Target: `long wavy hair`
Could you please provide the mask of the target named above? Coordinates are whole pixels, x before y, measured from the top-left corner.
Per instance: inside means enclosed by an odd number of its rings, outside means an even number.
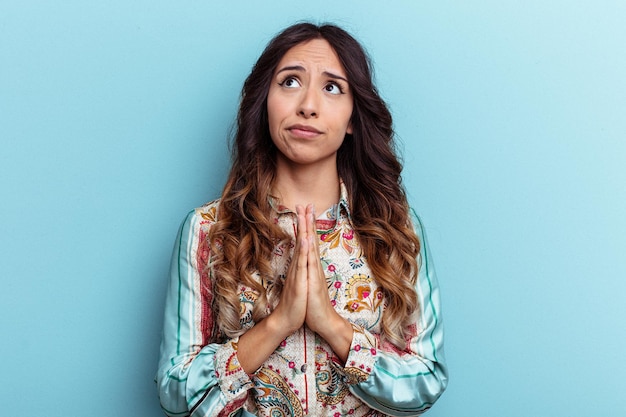
[[[346,136],[337,156],[338,173],[347,188],[354,229],[373,275],[384,293],[385,307],[381,325],[381,338],[404,350],[410,331],[407,325],[419,306],[415,286],[420,243],[411,224],[406,196],[401,181],[401,165],[395,151],[391,115],[373,83],[370,60],[360,44],[347,32],[337,26],[300,23],[287,28],[270,41],[254,66],[243,86],[232,146],[232,166],[217,209],[217,219],[209,234],[212,256],[211,266],[214,279],[215,312],[222,334],[232,338],[245,332],[240,321],[240,301],[237,288],[242,284],[251,287],[258,295],[251,317],[256,322],[267,316],[278,301],[282,285],[270,263],[275,245],[291,238],[272,221],[272,209],[268,200],[276,174],[276,148],[269,133],[267,103],[269,87],[279,61],[290,48],[312,39],[324,39],[333,47],[345,69],[354,100],[352,119],[353,134]]]

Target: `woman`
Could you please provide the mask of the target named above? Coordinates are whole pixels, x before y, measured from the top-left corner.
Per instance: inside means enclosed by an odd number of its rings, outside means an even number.
[[[444,364],[438,289],[419,219],[411,217],[400,179],[401,168],[393,149],[391,116],[372,83],[369,60],[356,40],[337,26],[304,24],[290,26],[271,41],[255,65],[243,87],[230,175],[220,199],[192,211],[183,223],[174,253],[157,381],[163,410],[169,415],[345,416],[418,415],[430,408],[446,387],[447,376]]]

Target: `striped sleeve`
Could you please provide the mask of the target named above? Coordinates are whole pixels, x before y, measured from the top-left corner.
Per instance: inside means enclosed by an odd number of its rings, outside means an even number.
[[[202,225],[203,218],[194,210],[188,214],[179,231],[172,256],[169,285],[167,289],[163,332],[161,344],[159,364],[156,380],[161,406],[166,415],[172,417],[195,416],[214,416],[230,412],[242,406],[247,397],[247,389],[251,383],[247,375],[235,390],[223,390],[221,386],[223,382],[220,375],[224,375],[227,366],[232,366],[232,359],[226,364],[226,359],[236,357],[235,344],[232,340],[222,344],[212,343],[210,326],[213,322],[207,293],[207,279],[202,279],[207,267],[203,261],[207,256],[206,240]]]
[[[428,410],[442,394],[446,387],[448,378],[445,364],[443,346],[443,329],[439,288],[423,226],[421,221],[414,212],[414,227],[421,243],[418,276],[416,284],[420,310],[416,316],[415,335],[411,338],[406,351],[400,352],[389,347],[372,345],[364,348],[364,340],[377,340],[373,337],[361,338],[357,353],[352,345],[350,355],[357,357],[370,354],[376,357],[371,359],[372,365],[368,378],[361,378],[350,386],[351,391],[370,407],[391,416],[417,416]],[[360,358],[361,361],[367,363],[367,358]]]

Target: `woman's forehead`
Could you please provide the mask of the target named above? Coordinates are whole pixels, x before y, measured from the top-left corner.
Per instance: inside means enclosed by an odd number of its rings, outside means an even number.
[[[276,72],[280,72],[285,67],[301,67],[300,70],[308,71],[319,70],[320,72],[327,71],[336,73],[345,77],[345,70],[334,48],[324,39],[313,39],[308,41],[301,43],[289,49],[281,59],[277,67]]]

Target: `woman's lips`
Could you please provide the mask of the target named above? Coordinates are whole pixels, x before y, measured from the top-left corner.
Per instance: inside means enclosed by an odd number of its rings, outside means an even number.
[[[293,136],[303,138],[312,138],[317,136],[322,133],[322,132],[315,128],[311,126],[297,124],[299,125],[294,125],[289,127],[288,129]]]

